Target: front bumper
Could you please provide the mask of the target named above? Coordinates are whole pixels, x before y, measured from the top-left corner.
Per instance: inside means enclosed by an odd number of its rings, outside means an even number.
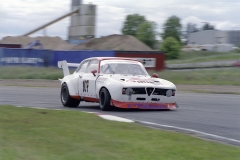
[[[111,100],[111,104],[116,107],[121,108],[127,108],[131,109],[129,108],[141,109],[145,109],[150,110],[148,109],[159,110],[174,109],[178,108],[178,107],[177,103],[154,103],[138,102],[123,102],[115,100]]]

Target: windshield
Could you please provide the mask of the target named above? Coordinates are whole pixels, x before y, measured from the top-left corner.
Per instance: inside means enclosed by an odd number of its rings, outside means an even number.
[[[101,66],[100,73],[107,74],[116,74],[133,75],[141,75],[148,76],[148,74],[143,66],[140,62],[128,60],[105,60],[101,62]]]

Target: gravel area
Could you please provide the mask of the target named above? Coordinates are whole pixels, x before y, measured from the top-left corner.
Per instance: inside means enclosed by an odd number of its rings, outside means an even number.
[[[240,86],[227,85],[176,85],[178,90],[178,91],[195,92],[211,93],[228,94],[240,94]],[[59,88],[60,86],[60,81],[58,80],[28,80],[30,79],[24,80],[20,79],[16,80],[7,80],[3,79],[5,80],[0,80],[0,86],[14,86],[33,87],[48,87]]]

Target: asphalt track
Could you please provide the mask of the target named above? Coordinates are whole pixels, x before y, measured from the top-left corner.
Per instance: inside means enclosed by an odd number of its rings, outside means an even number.
[[[139,123],[153,127],[178,131],[209,139],[240,146],[240,95],[220,94],[187,93],[182,92],[178,92],[177,97],[177,103],[181,107],[173,111],[161,111],[157,110],[153,111],[139,110],[128,110],[116,109],[112,111],[105,112],[100,110],[98,104],[82,102],[78,108],[64,108],[60,101],[60,88],[46,88],[14,87],[10,87],[0,86],[0,104],[8,104],[18,106],[22,106],[39,108],[58,109],[68,109],[80,111],[94,112],[98,112],[102,114],[106,114],[113,115],[134,120]]]

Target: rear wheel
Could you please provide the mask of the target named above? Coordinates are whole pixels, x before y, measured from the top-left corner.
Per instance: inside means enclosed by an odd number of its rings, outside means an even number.
[[[64,83],[61,88],[61,93],[60,95],[61,101],[63,105],[63,106],[68,107],[78,107],[78,106],[80,102],[80,100],[75,99],[71,98],[71,95],[70,97],[68,87],[66,83]]]
[[[102,88],[99,93],[99,101],[100,109],[105,111],[110,110],[112,109],[110,108],[112,108],[110,104],[111,98],[111,97],[108,90],[106,88]]]

